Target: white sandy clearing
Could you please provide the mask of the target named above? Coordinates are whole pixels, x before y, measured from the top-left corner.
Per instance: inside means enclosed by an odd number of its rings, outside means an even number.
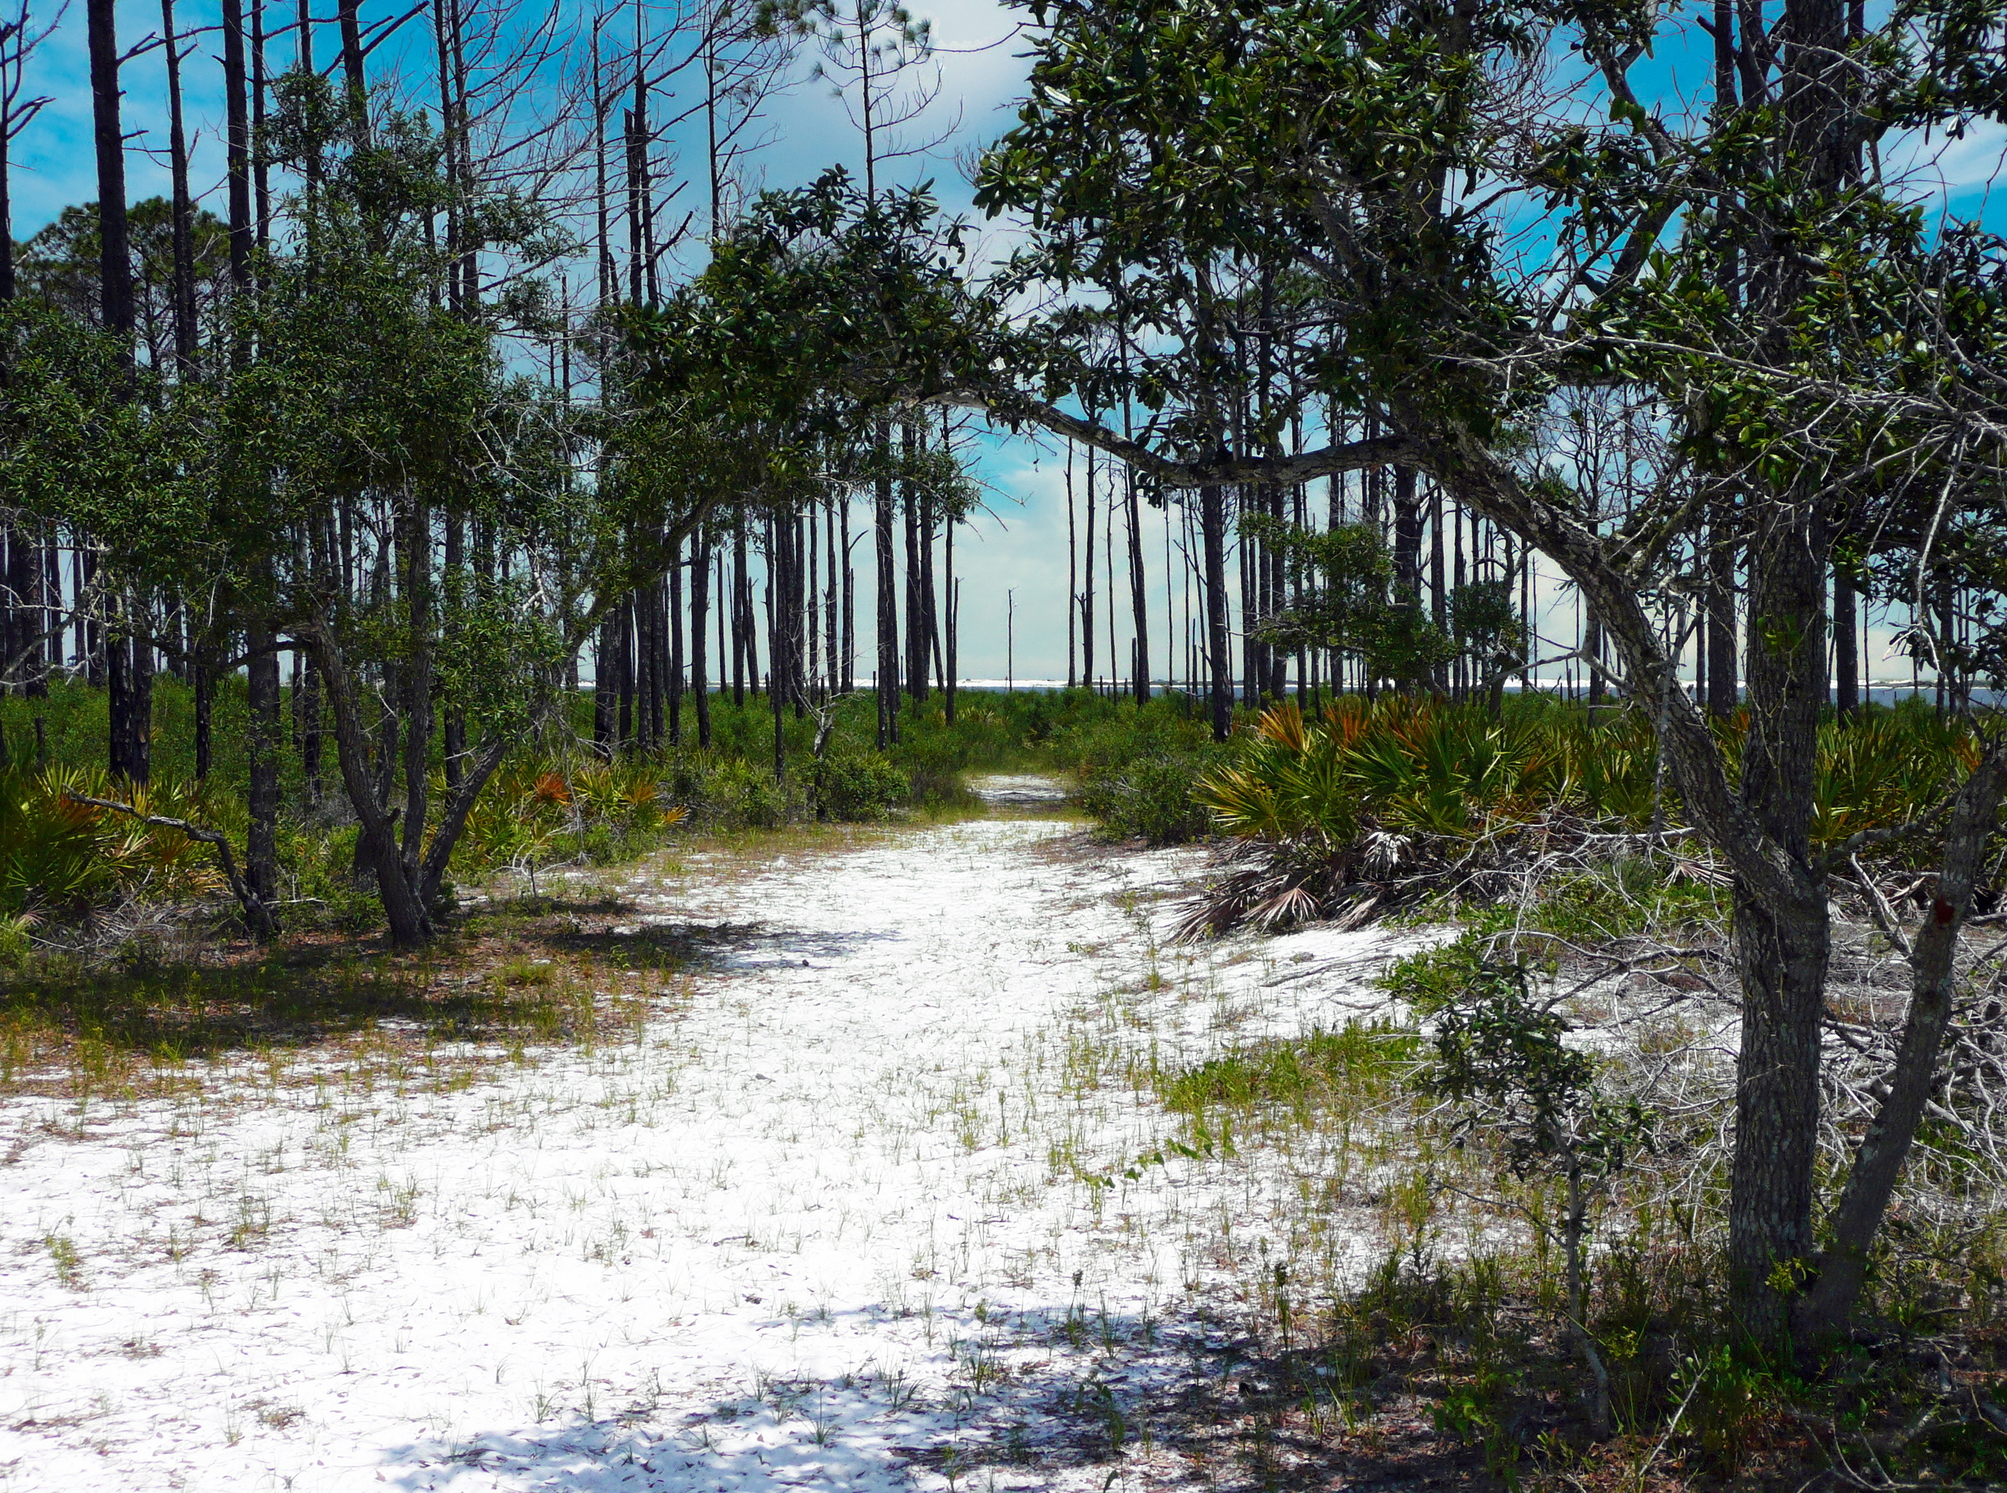
[[[633,1044],[492,1063],[460,1090],[244,1084],[241,1096],[110,1106],[14,1101],[0,1115],[0,1488],[18,1490],[697,1489],[1107,1486],[1110,1468],[1076,1465],[1094,1414],[1142,1407],[1205,1358],[1207,1289],[1245,1260],[1298,1250],[1299,1181],[1318,1158],[1138,1161],[1178,1132],[1133,1068],[1148,1051],[1169,1067],[1255,1033],[1338,1025],[1375,1000],[1363,981],[1390,946],[1385,935],[1317,933],[1175,955],[1156,946],[1169,909],[1141,895],[1194,874],[1194,852],[1123,853],[1088,847],[1071,825],[995,821],[903,832],[873,847],[778,862],[759,874],[670,896],[661,883],[634,885],[651,917],[734,929],[683,1005],[662,1011]],[[1373,1251],[1371,1214],[1322,1246]]]
[[[990,774],[973,777],[969,783],[970,791],[987,805],[1005,807],[1047,807],[1063,803],[1071,794],[1066,784],[1046,776],[1010,774]]]

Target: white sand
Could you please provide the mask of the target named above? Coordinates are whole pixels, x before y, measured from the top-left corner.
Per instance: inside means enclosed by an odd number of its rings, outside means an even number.
[[[1206,1328],[1193,1307],[1242,1250],[1282,1240],[1296,1187],[1283,1164],[1179,1159],[1134,1166],[1178,1130],[1126,1064],[1153,1049],[1167,1067],[1253,1033],[1338,1025],[1374,999],[1361,983],[1392,943],[1384,934],[1321,932],[1174,954],[1155,946],[1170,907],[1136,897],[1194,874],[1195,851],[1120,854],[1086,846],[1073,826],[1018,820],[909,831],[868,848],[783,861],[756,876],[679,893],[637,882],[649,916],[676,923],[754,925],[631,1045],[491,1063],[459,1091],[263,1085],[247,1073],[240,1096],[111,1106],[12,1100],[0,1117],[0,1490],[690,1489],[946,1487],[961,1457],[993,1463],[959,1487],[1103,1487],[1107,1468],[1065,1470],[1093,1401],[1134,1406],[1197,1367]]]

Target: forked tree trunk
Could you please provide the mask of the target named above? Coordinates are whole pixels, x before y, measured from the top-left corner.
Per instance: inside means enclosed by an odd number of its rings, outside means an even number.
[[[373,872],[393,944],[408,947],[422,943],[432,931],[422,898],[408,877],[396,844],[393,816],[385,809],[371,770],[368,731],[361,718],[350,674],[325,622],[316,618],[303,629],[303,638],[320,668],[334,734],[337,760],[346,793],[359,824],[358,862]]]
[[[465,827],[475,801],[506,755],[508,740],[500,737],[488,740],[476,753],[458,788],[450,794],[444,811],[427,847],[419,869],[417,892],[419,905],[428,911],[440,905],[451,856]]]
[[[1578,517],[1529,488],[1478,444],[1470,441],[1431,466],[1458,499],[1518,533],[1549,555],[1582,591],[1585,605],[1602,619],[1631,689],[1659,723],[1661,749],[1695,829],[1721,852],[1734,878],[1739,971],[1744,983],[1743,1037],[1738,1063],[1736,1152],[1731,1171],[1730,1250],[1734,1310],[1745,1330],[1772,1348],[1784,1343],[1790,1300],[1807,1273],[1818,1104],[1819,1018],[1829,939],[1823,872],[1810,861],[1809,835],[1817,720],[1824,697],[1824,611],[1825,535],[1809,504],[1778,498],[1748,546],[1752,615],[1747,663],[1752,720],[1739,791],[1731,786],[1714,735],[1685,692],[1632,579],[1613,561],[1602,537]]]

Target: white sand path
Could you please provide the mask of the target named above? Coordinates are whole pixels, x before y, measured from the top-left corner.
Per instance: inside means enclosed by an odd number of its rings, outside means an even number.
[[[0,1490],[725,1489],[973,1487],[1103,1487],[1107,1471],[1072,1466],[1094,1403],[1137,1404],[1198,1365],[1207,1329],[1193,1309],[1237,1246],[1286,1228],[1293,1184],[1285,1169],[1177,1158],[1139,1166],[1177,1127],[1122,1066],[1149,1049],[1168,1067],[1250,1034],[1337,1025],[1372,999],[1361,983],[1391,946],[1387,935],[1316,932],[1191,954],[1157,946],[1169,909],[1148,894],[1195,874],[1196,852],[1123,853],[1088,846],[1070,824],[997,820],[897,832],[856,850],[794,857],[730,881],[630,884],[650,919],[741,928],[635,1043],[489,1064],[457,1092],[245,1084],[240,1097],[109,1106],[14,1100],[0,1112]]]

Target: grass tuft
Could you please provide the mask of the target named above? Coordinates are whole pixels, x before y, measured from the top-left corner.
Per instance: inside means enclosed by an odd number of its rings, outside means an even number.
[[[1384,1022],[1349,1025],[1336,1031],[1315,1030],[1302,1038],[1265,1041],[1243,1046],[1172,1076],[1159,1085],[1164,1104],[1174,1111],[1198,1116],[1210,1108],[1284,1105],[1299,1109],[1334,1108],[1360,1099],[1379,1100],[1389,1095],[1409,1070],[1419,1052],[1419,1038],[1411,1031]]]

